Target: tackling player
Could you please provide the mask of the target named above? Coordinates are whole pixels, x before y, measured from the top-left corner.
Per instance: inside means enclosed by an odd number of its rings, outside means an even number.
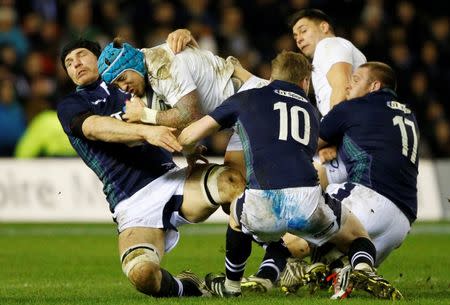
[[[230,224],[235,229],[251,234],[264,241],[276,241],[287,232],[303,237],[311,243],[319,246],[328,241],[335,244],[351,258],[351,264],[354,270],[350,279],[357,287],[367,285],[374,295],[381,298],[394,298],[399,295],[398,291],[374,272],[373,267],[376,253],[375,248],[358,219],[337,200],[322,195],[316,171],[312,164],[312,158],[317,148],[319,129],[319,119],[315,109],[306,98],[312,67],[305,56],[292,52],[282,52],[272,62],[272,81],[268,86],[239,93],[231,97],[209,114],[184,129],[178,139],[188,152],[198,141],[222,128],[226,128],[237,124],[237,129],[244,147],[247,177],[247,187],[243,195],[233,203]],[[241,257],[231,262],[227,248],[226,262],[240,268],[235,274],[219,275],[208,274],[205,279],[207,287],[216,294],[223,297],[240,295],[241,285],[240,281],[249,251],[241,251]]]
[[[397,100],[395,72],[388,65],[378,62],[368,62],[355,69],[348,89],[348,100],[335,107],[321,120],[319,149],[330,144],[341,146],[339,153],[349,173],[347,183],[332,186],[333,191],[331,195],[341,201],[362,223],[372,239],[377,251],[375,266],[379,266],[391,252],[402,244],[417,216],[417,189],[419,132],[415,116],[407,106]],[[344,273],[349,269],[342,268],[335,282],[335,298],[341,298],[350,292]],[[341,261],[335,260],[334,267],[344,267]],[[291,270],[291,265],[286,270]]]

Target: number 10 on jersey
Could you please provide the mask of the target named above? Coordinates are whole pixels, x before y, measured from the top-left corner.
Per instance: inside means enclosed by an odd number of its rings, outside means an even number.
[[[279,131],[279,140],[287,141],[288,137],[288,127],[290,124],[291,137],[296,141],[304,145],[308,145],[310,140],[310,116],[306,109],[296,106],[291,107],[288,113],[288,108],[286,102],[278,102],[274,104],[273,110],[280,110]],[[303,137],[300,137],[299,127],[299,114],[302,113],[304,121],[304,126],[301,126],[304,128]]]

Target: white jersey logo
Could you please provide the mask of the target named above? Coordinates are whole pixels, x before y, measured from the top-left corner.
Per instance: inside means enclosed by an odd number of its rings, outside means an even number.
[[[388,107],[395,110],[399,110],[405,113],[406,114],[410,114],[411,112],[411,110],[410,109],[406,107],[406,105],[396,101],[390,101],[386,103]]]
[[[287,91],[277,89],[273,91],[276,93],[276,94],[292,98],[302,101],[307,103],[308,101],[300,95],[293,92]]]

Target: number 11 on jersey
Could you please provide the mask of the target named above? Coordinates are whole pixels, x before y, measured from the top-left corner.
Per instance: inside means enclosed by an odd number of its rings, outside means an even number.
[[[410,160],[414,165],[417,157],[418,139],[415,126],[413,121],[410,120],[401,116],[395,116],[393,119],[393,125],[395,126],[399,126],[402,140],[402,154],[406,157],[408,157],[408,149],[409,151],[408,142],[408,134],[406,126],[409,126],[412,131],[413,141],[413,145]]]

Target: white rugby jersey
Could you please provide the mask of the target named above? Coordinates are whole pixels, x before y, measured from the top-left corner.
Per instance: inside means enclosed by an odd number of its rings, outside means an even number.
[[[167,44],[163,44],[155,47],[142,49],[145,56],[146,65],[150,84],[157,96],[172,107],[185,95],[197,89],[200,98],[200,102],[203,113],[207,114],[213,110],[227,98],[234,94],[234,90],[233,85],[230,79],[234,71],[234,67],[232,63],[208,51],[189,47],[176,55],[172,52]]]
[[[340,62],[346,62],[352,65],[354,70],[362,64],[366,62],[366,58],[363,53],[356,48],[351,42],[343,38],[337,37],[330,37],[321,40],[317,45],[315,50],[312,64],[313,64],[314,69],[312,73],[312,83],[314,88],[318,109],[323,116],[327,114],[330,110],[331,87],[327,79],[327,74],[333,64]]]

